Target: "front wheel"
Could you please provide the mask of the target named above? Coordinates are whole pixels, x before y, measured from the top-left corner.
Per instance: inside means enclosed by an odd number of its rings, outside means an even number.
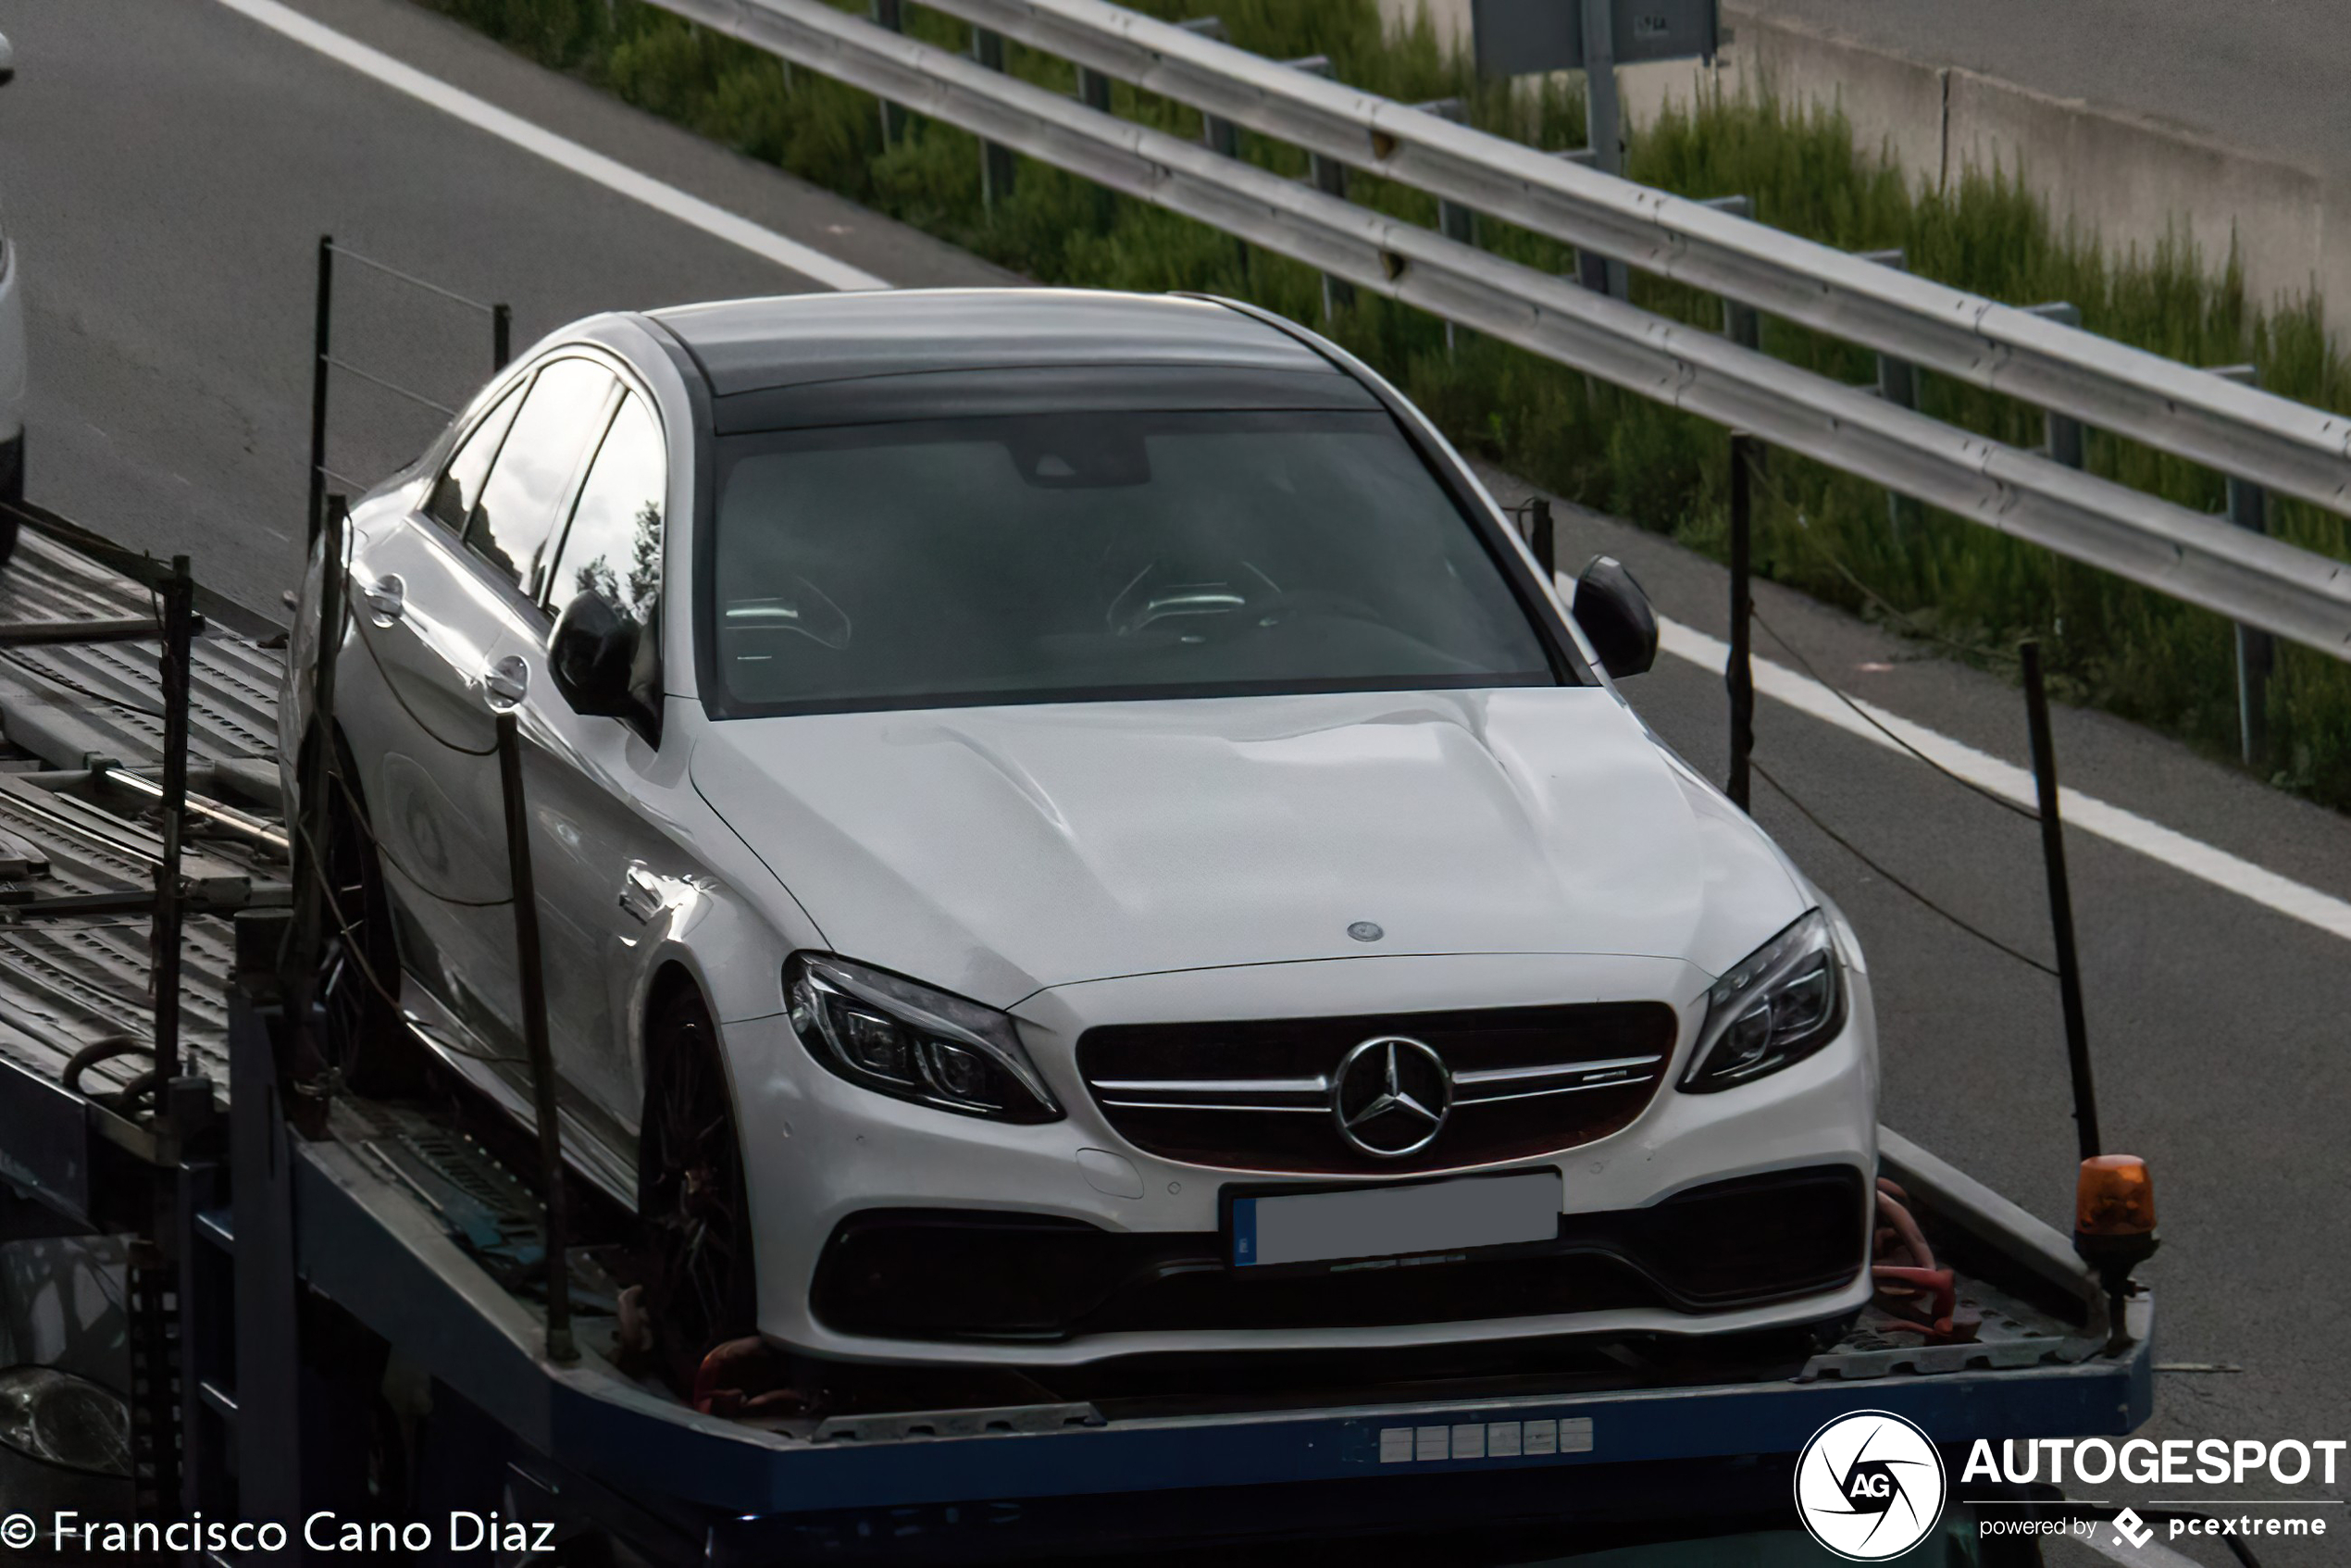
[[[756,1332],[755,1293],[746,1185],[733,1102],[715,1025],[699,990],[680,985],[656,1004],[647,1035],[647,1087],[641,1140],[639,1195],[647,1274],[645,1294],[656,1353],[674,1385],[689,1391],[705,1355],[715,1347]]]

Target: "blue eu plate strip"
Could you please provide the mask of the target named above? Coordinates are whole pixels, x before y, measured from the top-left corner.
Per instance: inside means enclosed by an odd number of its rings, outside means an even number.
[[[1238,1266],[1252,1265],[1257,1262],[1256,1233],[1256,1210],[1259,1199],[1237,1199],[1233,1205],[1234,1263]]]

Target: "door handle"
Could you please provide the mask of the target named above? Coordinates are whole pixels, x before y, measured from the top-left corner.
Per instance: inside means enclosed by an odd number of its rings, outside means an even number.
[[[666,895],[660,882],[642,862],[632,862],[626,869],[617,900],[618,907],[641,923],[650,923],[660,915],[666,902]]]
[[[387,575],[360,589],[361,596],[373,615],[382,621],[388,622],[400,619],[404,612],[404,585],[402,579],[394,573]]]
[[[511,706],[521,703],[528,694],[529,666],[520,656],[509,654],[497,660],[484,670],[482,678],[491,703],[498,706]]]

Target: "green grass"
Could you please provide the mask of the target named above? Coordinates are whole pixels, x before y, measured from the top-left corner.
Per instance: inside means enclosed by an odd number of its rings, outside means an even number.
[[[1726,438],[1719,429],[1486,340],[1468,337],[1450,353],[1440,322],[1371,295],[1325,323],[1315,275],[1187,220],[1025,161],[1009,199],[985,205],[973,137],[914,118],[889,143],[874,99],[631,0],[423,0],[546,64],[602,84],[625,99],[1041,281],[1142,290],[1191,289],[1245,297],[1323,329],[1391,378],[1467,450],[1540,485],[1719,555],[1724,540]],[[1753,99],[1713,100],[1670,111],[1633,140],[1630,176],[1693,197],[1748,193],[1761,221],[1847,249],[1903,248],[1915,273],[2013,304],[2071,301],[2089,330],[2196,366],[2255,362],[2270,390],[2336,411],[2351,411],[2351,364],[2330,345],[2315,298],[2263,309],[2247,298],[2234,259],[2216,278],[2184,229],[2161,246],[2118,255],[2051,218],[2010,176],[1973,171],[1944,192],[1916,190],[1885,160],[1855,154],[1848,126],[1835,112]],[[1768,575],[2000,666],[2018,638],[2038,636],[2061,693],[2174,733],[2217,755],[2233,755],[2237,728],[2232,629],[2222,621],[1955,517],[1913,511],[1896,528],[1883,491],[1785,454],[1773,455],[1758,517],[1757,560]],[[1213,12],[1241,46],[1278,59],[1325,54],[1348,84],[1408,102],[1460,95],[1478,127],[1550,149],[1581,144],[1583,103],[1574,84],[1481,85],[1426,32],[1384,39],[1373,0],[1148,0],[1138,7],[1169,18]],[[2338,808],[2351,807],[2351,666],[2284,646],[2269,693],[2273,779]],[[2224,504],[2219,475],[2092,431],[2090,468],[2203,511]],[[2022,446],[2042,440],[2038,411],[1936,377],[1921,379],[1923,411]],[[1872,379],[1871,355],[1780,322],[1765,322],[1767,350],[1847,381]],[[2271,531],[2303,547],[2346,555],[2345,521],[2301,504],[2271,504]],[[1636,275],[1636,303],[1695,324],[1719,325],[1719,300]],[[1565,271],[1570,253],[1544,239],[1487,223],[1481,243],[1513,260]],[[1120,115],[1197,137],[1197,114],[1119,85],[1113,103]],[[1396,215],[1434,225],[1433,198],[1361,176],[1350,193]],[[1070,67],[1013,47],[1009,68],[1038,82],[1074,91]],[[968,47],[963,25],[909,6],[910,31],[943,46]],[[1242,156],[1291,175],[1304,172],[1304,155],[1244,135]]]

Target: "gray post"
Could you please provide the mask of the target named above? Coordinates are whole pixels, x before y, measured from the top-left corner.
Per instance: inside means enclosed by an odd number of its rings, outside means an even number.
[[[1310,182],[1319,192],[1344,200],[1348,193],[1348,166],[1319,154],[1309,153]],[[1323,318],[1327,325],[1338,311],[1352,306],[1356,297],[1353,284],[1325,274],[1321,279]],[[1318,55],[1285,61],[1288,67],[1330,80],[1335,78],[1334,68],[1326,56]]]
[[[1473,246],[1478,243],[1478,219],[1474,209],[1441,197],[1438,205],[1438,231],[1449,240]],[[1454,123],[1467,123],[1466,105],[1458,96],[1414,105],[1423,112],[1431,113]],[[1461,329],[1449,320],[1445,323],[1446,343],[1449,359],[1454,355],[1461,342],[1470,336],[1468,329]]]
[[[2045,411],[2045,427],[2047,454],[2052,461],[2077,470],[2082,469],[2085,462],[2084,429],[2078,420],[2054,411]],[[2078,306],[2069,302],[2056,302],[2025,308],[2028,313],[2076,328],[2081,327],[2082,316]]]
[[[882,99],[879,106],[881,134],[885,147],[894,144],[903,136],[905,126],[905,112],[902,106],[887,99]],[[877,25],[894,32],[903,32],[902,0],[871,0],[871,19]]]
[[[153,969],[155,1070],[168,1080],[177,1070],[195,1076],[196,1065],[192,1049],[183,1066],[178,1066],[181,1041],[182,940],[187,892],[181,873],[188,792],[188,750],[191,716],[194,586],[187,555],[176,555],[161,590],[162,643],[159,669],[163,715],[162,796],[158,808],[162,854],[154,873],[155,898],[153,924]]]
[[[1203,141],[1212,151],[1222,156],[1235,159],[1239,156],[1238,128],[1233,121],[1203,113]],[[1212,15],[1188,19],[1176,24],[1182,30],[1220,42],[1229,42],[1229,32],[1220,19]],[[1250,249],[1246,241],[1235,236],[1232,241],[1237,276],[1246,281],[1250,271]]]
[[[1014,158],[1011,149],[984,140],[982,145],[983,201],[989,212],[1011,195],[1014,177]],[[973,56],[985,68],[1001,72],[1004,70],[1003,36],[985,29],[973,29]]]
[[[1760,315],[1754,307],[1726,297],[1723,301],[1724,335],[1732,342],[1752,351],[1760,351]],[[1744,219],[1752,219],[1754,216],[1752,198],[1745,193],[1703,200],[1701,205]]]
[[[2275,662],[2275,644],[2270,633],[2241,625],[2234,628],[2242,758],[2247,768],[2259,768],[2267,758],[2267,684]],[[2267,532],[2267,497],[2264,488],[2232,475],[2226,478],[2227,516],[2232,524],[2256,533]],[[2261,383],[2258,366],[2243,365],[2218,369],[2214,373],[2256,388]]]
[[[1077,70],[1077,95],[1080,102],[1092,110],[1106,115],[1112,112],[1112,78],[1080,66]],[[1097,227],[1105,231],[1113,226],[1115,217],[1115,196],[1108,187],[1098,185],[1094,188],[1094,204]]]
[[[1622,106],[1615,69],[1612,5],[1590,4],[1582,6],[1587,110],[1587,143],[1601,173],[1623,175]],[[1623,262],[1618,259],[1579,253],[1579,276],[1585,286],[1621,300],[1628,297],[1628,279]]]
[[[1885,402],[1907,410],[1915,410],[1917,404],[1917,367],[1881,353],[1877,357],[1877,394]],[[1890,490],[1887,496],[1889,523],[1897,541],[1918,517],[1917,504],[1910,498]],[[1860,253],[1860,257],[1898,270],[1908,270],[1905,251],[1898,249]]]

